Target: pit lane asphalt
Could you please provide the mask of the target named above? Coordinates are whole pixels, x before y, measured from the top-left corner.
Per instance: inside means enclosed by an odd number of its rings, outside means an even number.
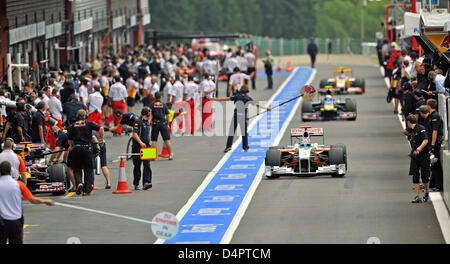
[[[135,191],[131,194],[111,194],[117,185],[119,170],[119,163],[112,163],[111,160],[117,160],[120,154],[126,152],[126,147],[129,137],[125,136],[118,137],[110,137],[106,139],[107,145],[108,168],[111,174],[112,190],[103,190],[105,181],[102,175],[95,177],[95,184],[101,189],[96,191],[88,198],[70,194],[66,196],[37,195],[41,197],[48,197],[58,202],[106,212],[150,221],[159,212],[166,211],[175,214],[180,210],[202,182],[208,173],[212,170],[222,157],[226,142],[226,136],[184,136],[172,137],[175,158],[172,162],[161,158],[150,163],[153,173],[153,188],[146,191]],[[150,225],[115,217],[58,206],[31,205],[24,201],[25,232],[24,243],[31,244],[65,244],[69,238],[78,238],[81,243],[97,244],[120,243],[143,243],[150,244],[155,242],[156,238],[151,231]],[[257,87],[256,91],[251,90],[250,95],[256,100],[268,100],[288,76],[274,77],[274,90],[267,90],[267,78],[258,78],[256,83]],[[126,173],[129,189],[133,190],[133,165],[131,160],[125,163]],[[225,82],[219,82],[220,98],[225,96]],[[222,120],[218,119],[214,122],[223,122],[225,129],[229,124],[229,119]],[[138,104],[132,112],[139,113],[143,104]],[[162,139],[158,138],[158,153],[162,149]]]
[[[377,67],[355,66],[353,75],[366,79],[366,93],[362,95],[343,96],[357,99],[358,117],[356,121],[311,122],[311,126],[324,128],[326,144],[344,143],[347,147],[348,163],[348,171],[345,178],[334,178],[327,176],[301,178],[297,177],[284,177],[273,180],[263,178],[250,204],[235,233],[231,243],[319,243],[367,243],[368,239],[374,237],[382,243],[445,243],[436,215],[431,202],[416,204],[410,202],[414,196],[411,179],[408,175],[409,161],[409,148],[398,119],[393,113],[393,106],[385,102],[386,86]],[[330,65],[318,65],[318,71],[313,84],[316,88],[321,79],[329,77],[335,67]],[[289,127],[296,127],[306,124],[301,121],[301,106],[299,108]],[[279,145],[287,145],[291,141],[288,128]]]
[[[369,237],[378,237],[382,243],[445,243],[431,203],[417,205],[409,203],[413,196],[411,180],[407,173],[409,162],[407,155],[409,150],[397,118],[393,114],[392,105],[385,102],[385,85],[377,67],[358,66],[354,68],[355,75],[366,79],[366,94],[354,96],[358,103],[358,121],[315,122],[311,125],[324,128],[326,144],[343,143],[347,145],[349,170],[345,178],[332,178],[328,176],[307,178],[288,177],[275,180],[262,180],[230,243],[365,243]],[[176,214],[222,157],[226,140],[225,136],[215,137],[172,137],[176,159],[172,161],[160,159],[151,163],[153,174],[153,189],[146,191],[136,191],[131,194],[111,194],[117,185],[119,164],[109,162],[125,151],[128,136],[107,139],[109,169],[111,173],[112,190],[99,189],[91,197],[49,197],[59,202],[151,221],[158,212],[167,211]],[[149,225],[120,218],[56,206],[32,205],[25,201],[24,210],[26,228],[24,242],[29,244],[64,243],[70,238],[75,237],[82,243],[153,243],[156,239],[152,233]],[[267,100],[276,90],[265,90],[266,78],[258,78],[257,90],[249,93],[256,100]],[[313,83],[316,88],[321,78],[327,78],[335,66],[318,65],[316,78]],[[132,190],[132,162],[125,162],[128,187]],[[299,109],[288,127],[297,127],[302,124]],[[101,188],[105,185],[103,176],[96,176],[96,185]],[[274,77],[275,88],[282,84],[286,77]],[[289,141],[289,128],[279,144],[286,145]],[[138,113],[142,105],[138,105],[134,112]],[[224,96],[222,83],[220,96]],[[161,140],[157,146],[161,148]]]

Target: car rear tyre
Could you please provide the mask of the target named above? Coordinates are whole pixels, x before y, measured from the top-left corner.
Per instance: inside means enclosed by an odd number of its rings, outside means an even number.
[[[311,101],[303,101],[302,104],[302,114],[305,113],[312,113],[313,111],[313,106]]]
[[[356,114],[357,110],[357,106],[356,101],[355,99],[347,98],[346,101],[346,105],[345,103],[346,109],[346,111],[349,112],[355,112]]]
[[[361,83],[362,93],[365,93],[365,79],[361,79]]]
[[[366,92],[365,91],[365,81],[366,80],[362,79],[359,78],[355,80],[354,86],[356,87],[360,87],[362,90],[361,94],[362,93]]]
[[[340,144],[338,145],[332,145],[329,152],[329,159],[330,165],[334,165],[345,164],[347,170],[347,164],[346,149],[345,145]],[[334,177],[342,177],[346,175],[344,174],[339,174],[335,173],[331,175]]]

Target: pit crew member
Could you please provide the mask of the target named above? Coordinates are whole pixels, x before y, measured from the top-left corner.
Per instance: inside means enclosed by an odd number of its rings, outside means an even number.
[[[160,133],[166,146],[169,154],[169,160],[173,159],[172,151],[172,147],[170,139],[169,126],[168,128],[169,112],[167,106],[161,102],[161,92],[156,92],[155,95],[156,101],[150,104],[150,108],[152,115],[152,124],[151,135],[152,147],[156,147],[157,139]]]
[[[409,173],[412,177],[414,187],[416,195],[412,201],[412,203],[420,203],[429,199],[429,187],[430,165],[430,156],[428,146],[427,147],[429,140],[428,135],[424,126],[417,124],[417,120],[414,114],[410,114],[406,119],[407,123],[407,127],[405,130],[405,134],[410,135],[410,142],[412,150],[410,154],[411,159],[410,162],[410,168]],[[420,181],[419,177],[420,177],[425,188],[425,194],[422,201],[419,195],[420,195]]]
[[[68,130],[69,149],[72,153],[72,162],[77,189],[76,192],[79,196],[83,191],[83,195],[87,196],[90,195],[93,188],[94,182],[92,160],[93,160],[92,153],[92,131],[95,130],[100,132],[101,141],[103,141],[104,129],[95,123],[86,119],[86,111],[80,109],[77,115],[77,120]],[[82,170],[84,173],[84,185],[82,181]]]
[[[132,153],[140,153],[140,149],[150,146],[150,126],[149,122],[151,113],[149,107],[143,107],[141,111],[141,118],[137,119],[133,127],[133,132],[132,136],[133,140],[132,147]],[[135,190],[139,190],[139,182],[141,178],[141,163],[143,166],[143,172],[142,176],[143,182],[143,189],[146,190],[152,187],[152,172],[149,160],[141,160],[140,156],[134,154],[132,157],[134,167],[133,172],[134,178],[133,183]]]
[[[235,104],[234,114],[232,124],[231,124],[227,141],[225,150],[224,151],[225,153],[231,150],[232,145],[234,136],[238,125],[240,126],[242,135],[242,146],[244,151],[248,151],[249,147],[248,142],[247,128],[248,116],[247,108],[249,104],[271,111],[271,108],[263,106],[259,104],[254,102],[252,98],[247,95],[249,91],[247,85],[244,85],[240,90],[240,92],[230,97],[218,98],[213,98],[210,100],[217,101],[233,101]]]

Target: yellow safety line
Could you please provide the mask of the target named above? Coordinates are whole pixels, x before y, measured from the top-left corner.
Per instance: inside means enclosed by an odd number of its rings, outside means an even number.
[[[73,196],[76,192],[70,192],[63,197],[67,198]]]

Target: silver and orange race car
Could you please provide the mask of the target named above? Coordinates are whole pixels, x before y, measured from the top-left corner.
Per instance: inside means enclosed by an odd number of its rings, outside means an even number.
[[[302,100],[302,121],[313,121],[336,120],[356,120],[357,116],[357,107],[356,100],[351,98],[345,98],[345,100],[337,99],[331,96],[331,91],[328,91],[326,96],[319,101],[310,101]]]
[[[353,70],[350,68],[345,68],[341,67],[334,70],[334,77],[327,79],[321,79],[319,86],[319,94],[324,94],[328,91],[338,94],[363,94],[365,91],[365,79],[353,78]]]

